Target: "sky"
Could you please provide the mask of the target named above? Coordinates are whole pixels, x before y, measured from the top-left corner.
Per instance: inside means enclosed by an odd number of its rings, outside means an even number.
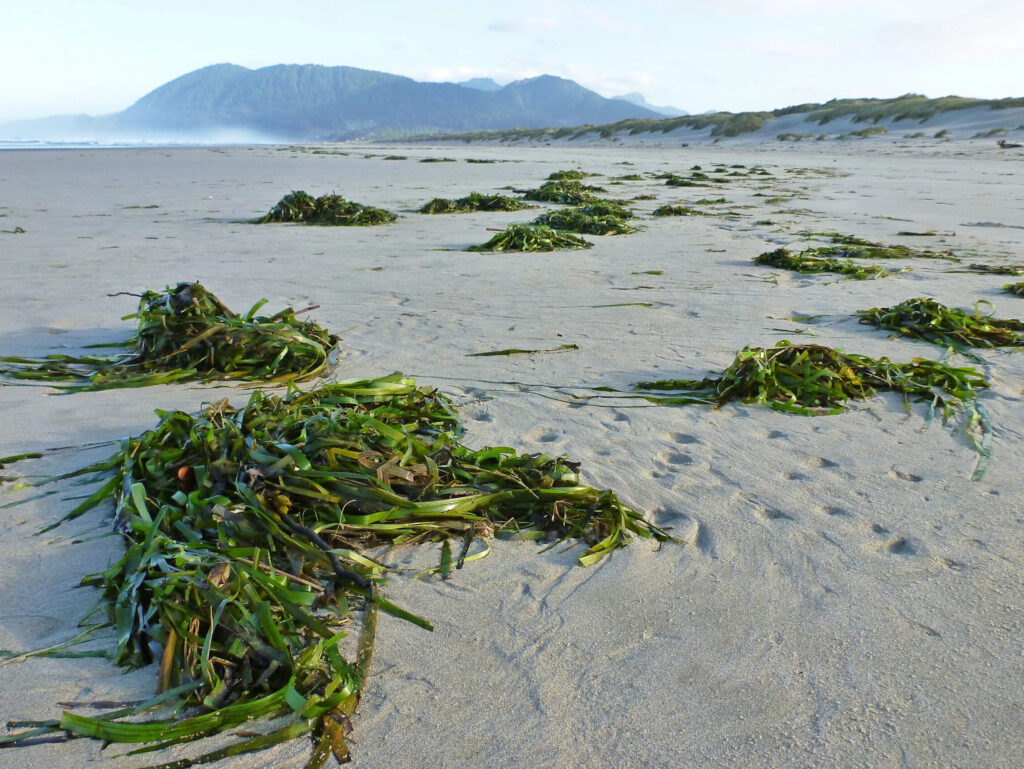
[[[169,4],[131,0],[1,0],[3,38],[0,53],[0,121],[78,113],[97,115],[120,111],[159,85],[200,67],[225,61],[253,68],[283,63],[355,66],[435,81],[490,77],[502,83],[545,73],[569,78],[608,97],[639,90],[650,102],[698,113],[714,109],[734,111],[769,109],[839,97],[891,97],[910,92],[936,97],[950,94],[989,98],[1024,95],[1024,3],[1019,0],[651,0],[518,0],[514,3],[479,0],[287,0],[178,0]]]

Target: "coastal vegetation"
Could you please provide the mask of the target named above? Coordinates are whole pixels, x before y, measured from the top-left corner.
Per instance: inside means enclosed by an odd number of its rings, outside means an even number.
[[[984,99],[957,97],[928,98],[919,94],[907,94],[896,98],[886,99],[834,99],[824,103],[809,103],[790,106],[768,111],[739,113],[723,112],[667,118],[633,118],[611,123],[578,125],[569,127],[486,130],[451,134],[445,137],[467,141],[500,141],[504,142],[554,140],[562,138],[576,139],[592,136],[608,139],[620,134],[634,135],[646,133],[666,134],[683,129],[698,131],[708,130],[711,138],[730,138],[762,129],[773,120],[791,115],[803,115],[806,122],[823,126],[840,119],[848,119],[855,123],[869,123],[913,121],[923,124],[938,114],[972,108],[985,108],[991,110],[1024,108],[1024,98]],[[951,134],[944,128],[934,138],[943,138]],[[862,137],[874,135],[857,131],[849,135]],[[437,138],[437,134],[418,138]],[[786,134],[800,135],[797,131]]]

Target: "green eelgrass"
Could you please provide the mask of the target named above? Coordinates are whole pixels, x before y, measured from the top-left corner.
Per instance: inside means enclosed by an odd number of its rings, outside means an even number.
[[[843,412],[849,399],[864,400],[881,391],[895,391],[919,400],[927,400],[940,409],[944,418],[951,416],[954,410],[975,399],[975,389],[989,386],[984,376],[971,368],[955,368],[936,361],[916,358],[909,364],[893,363],[886,358],[875,359],[815,344],[793,344],[784,340],[769,348],[746,347],[738,353],[733,363],[716,377],[699,380],[665,380],[637,383],[637,389],[680,391],[668,399],[677,403],[713,403],[720,406],[731,400],[762,403],[774,409],[806,415],[835,414]]]
[[[597,200],[592,193],[597,192],[606,192],[604,188],[582,184],[578,181],[569,180],[567,181],[550,181],[543,184],[539,188],[526,190],[523,194],[525,199],[546,202],[577,206],[588,204]]]
[[[547,226],[559,231],[595,235],[604,235],[627,234],[636,232],[636,228],[629,225],[620,217],[609,215],[597,215],[585,213],[583,208],[571,208],[549,211],[534,219],[533,224]]]
[[[551,251],[559,249],[572,248],[590,248],[593,244],[580,237],[555,230],[551,227],[538,225],[510,225],[483,244],[467,247],[466,251],[515,251],[519,252],[542,251]]]
[[[294,191],[280,200],[271,211],[253,222],[260,224],[269,223],[296,222],[316,225],[337,226],[366,226],[390,223],[396,220],[396,215],[386,210],[349,201],[338,195],[328,194],[315,198],[303,191]]]
[[[920,249],[902,245],[887,245],[855,236],[832,232],[803,231],[799,234],[811,237],[827,238],[835,245],[811,249],[804,252],[824,257],[871,259],[908,259],[912,258],[941,259],[955,262],[960,260],[950,252],[939,252],[927,249]],[[916,234],[904,232],[900,234]]]
[[[74,390],[96,390],[153,385],[176,381],[229,379],[280,382],[305,379],[321,374],[328,366],[330,355],[337,347],[338,338],[312,321],[300,321],[291,307],[270,316],[255,315],[267,300],[258,301],[243,317],[235,314],[198,282],[180,284],[161,293],[146,291],[141,297],[137,312],[122,319],[138,319],[135,337],[114,346],[130,348],[128,352],[114,355],[73,357],[65,355],[52,355],[37,359],[0,356],[0,369],[0,375],[22,380],[73,382],[61,389]]]
[[[945,346],[952,346],[958,349],[975,347],[1024,346],[1024,322],[1013,319],[1001,319],[981,314],[980,305],[993,306],[987,302],[977,302],[974,314],[943,305],[932,299],[919,297],[907,300],[895,306],[856,311],[861,323],[898,332],[905,336]]]
[[[419,209],[420,213],[431,214],[460,213],[478,211],[516,211],[535,207],[514,198],[497,194],[485,195],[473,191],[467,196],[455,199],[434,198]]]
[[[968,270],[976,272],[981,272],[991,274],[1019,276],[1024,275],[1024,265],[1004,265],[994,266],[979,264],[969,264]]]
[[[825,259],[810,255],[806,251],[795,255],[783,247],[774,251],[761,254],[754,260],[756,264],[771,266],[807,274],[815,274],[825,272],[842,274],[854,279],[871,279],[894,274],[876,265],[862,266],[849,261],[843,262],[832,259]]]
[[[644,396],[652,402],[664,405],[707,403],[719,407],[732,400],[766,405],[776,410],[808,416],[839,414],[845,410],[849,400],[865,400],[880,391],[903,393],[909,411],[909,399],[930,404],[926,423],[931,422],[937,408],[944,424],[958,409],[968,413],[966,431],[979,455],[973,477],[977,481],[984,475],[990,453],[991,428],[986,412],[976,401],[977,389],[990,386],[984,375],[969,367],[952,367],[942,362],[916,358],[909,363],[894,363],[885,358],[876,359],[823,346],[781,341],[769,348],[746,347],[738,353],[733,363],[717,376],[698,380],[666,380],[637,383],[636,388],[642,390],[674,391],[668,396]]]
[[[237,743],[229,748],[243,753],[310,733],[319,741],[308,767],[321,767],[331,751],[341,760],[348,754],[340,726],[354,710],[372,653],[377,609],[430,629],[429,622],[384,600],[376,586],[386,568],[365,549],[376,546],[442,541],[441,576],[490,551],[470,552],[473,542],[496,534],[528,539],[580,539],[591,545],[578,559],[583,566],[595,563],[635,535],[664,541],[671,538],[608,492],[579,484],[577,463],[547,455],[519,454],[505,447],[471,450],[460,443],[462,428],[448,398],[396,374],[376,379],[353,379],[302,392],[292,386],[284,397],[255,391],[244,408],[233,408],[226,400],[206,406],[196,415],[163,411],[155,429],[122,441],[111,458],[33,486],[59,481],[101,482],[98,489],[45,532],[112,499],[114,526],[126,539],[126,555],[106,570],[83,581],[101,589],[108,620],[117,637],[116,664],[135,667],[157,661],[158,690],[181,693],[190,712],[167,719],[128,723],[118,720],[125,712],[88,719],[69,712],[45,728],[115,742],[146,743],[145,751],[202,738],[264,716],[289,716],[290,724],[265,737]],[[362,611],[357,661],[344,660],[337,645]],[[40,735],[37,729],[3,738],[8,744]],[[216,751],[193,762],[231,754]],[[453,560],[450,539],[459,547]]]
[[[1006,284],[1001,288],[1005,293],[1009,293],[1020,297],[1024,297],[1024,282],[1019,282],[1015,283]]]
[[[705,216],[709,213],[690,207],[666,204],[657,208],[652,212],[652,216],[660,217],[675,216]]]
[[[548,177],[548,181],[561,181],[580,180],[584,178],[597,175],[597,174],[586,172],[579,170],[562,170],[551,173]]]

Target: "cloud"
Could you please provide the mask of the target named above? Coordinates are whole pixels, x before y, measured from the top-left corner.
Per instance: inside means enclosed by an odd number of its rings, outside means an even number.
[[[490,23],[486,28],[490,31],[502,33],[511,33],[531,31],[553,29],[559,26],[559,20],[553,17],[539,17],[535,16],[510,19],[498,20]]]

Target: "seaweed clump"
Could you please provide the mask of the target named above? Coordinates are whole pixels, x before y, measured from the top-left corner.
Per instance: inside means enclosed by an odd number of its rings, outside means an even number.
[[[547,226],[559,231],[595,235],[606,235],[627,234],[636,232],[636,228],[629,225],[622,218],[612,215],[600,215],[587,213],[585,208],[570,208],[549,211],[541,215],[534,220],[533,224]]]
[[[1024,322],[1013,319],[1001,319],[981,314],[980,305],[992,305],[987,302],[980,302],[976,305],[974,314],[940,304],[933,299],[917,297],[893,306],[856,311],[861,323],[896,332],[904,336],[932,343],[956,348],[1014,346],[1024,346]]]
[[[1024,297],[1024,282],[1018,282],[1003,285],[1002,289],[1005,293],[1009,293],[1019,297]]]
[[[928,249],[920,249],[902,245],[887,245],[855,236],[832,232],[819,233],[811,232],[804,232],[805,235],[820,235],[828,238],[835,245],[811,249],[807,251],[823,257],[873,259],[908,259],[913,258],[942,259],[952,261],[960,261],[951,252],[939,252]]]
[[[62,390],[96,390],[154,385],[177,381],[230,379],[277,382],[307,379],[321,374],[328,367],[330,354],[337,348],[338,338],[312,321],[301,321],[297,316],[303,312],[287,308],[271,316],[255,315],[267,300],[258,301],[243,317],[235,314],[216,296],[198,283],[181,283],[160,293],[148,291],[141,295],[137,312],[122,319],[137,319],[136,335],[124,343],[103,346],[131,348],[129,352],[115,355],[91,355],[79,357],[52,355],[37,359],[0,356],[0,369],[0,375],[23,380],[73,382]]]
[[[1024,265],[1003,265],[995,266],[980,264],[969,264],[968,269],[975,272],[981,272],[991,274],[1017,276],[1024,275]]]
[[[548,177],[548,181],[562,181],[581,180],[584,178],[597,175],[597,174],[586,172],[579,170],[562,170],[551,173]]]
[[[468,196],[455,199],[434,198],[419,209],[419,213],[428,214],[462,213],[478,211],[516,211],[536,207],[525,203],[515,198],[498,194],[486,195],[472,191]]]
[[[664,395],[643,395],[645,399],[658,405],[713,404],[718,408],[732,400],[762,404],[779,411],[808,416],[842,414],[851,400],[865,400],[880,392],[901,393],[909,413],[911,400],[927,404],[926,426],[932,422],[937,409],[944,425],[956,412],[965,412],[967,417],[964,429],[978,455],[971,479],[979,480],[984,476],[991,453],[991,426],[986,410],[976,401],[978,389],[990,386],[985,376],[972,367],[953,367],[943,362],[916,358],[907,363],[893,363],[887,358],[873,358],[820,345],[791,343],[784,340],[768,348],[746,347],[738,353],[732,364],[716,376],[697,380],[663,380],[637,383],[636,389],[650,391],[672,391]]]
[[[665,380],[637,383],[636,389],[680,391],[667,399],[672,403],[713,403],[720,406],[732,400],[763,404],[778,410],[805,415],[837,414],[844,411],[849,400],[865,400],[880,391],[899,392],[940,409],[944,419],[976,398],[976,389],[989,386],[986,378],[971,367],[955,368],[939,362],[916,358],[910,363],[893,363],[886,358],[875,359],[824,346],[781,341],[774,346],[765,348],[746,347],[738,353],[733,363],[717,376],[698,380]]]
[[[396,220],[396,215],[386,210],[349,201],[338,195],[328,194],[316,198],[303,191],[294,191],[280,200],[270,212],[253,222],[258,224],[291,222],[325,226],[368,226],[390,223]]]
[[[842,274],[854,279],[872,279],[886,276],[892,273],[876,265],[862,266],[849,261],[843,262],[833,259],[826,259],[811,255],[806,252],[795,254],[783,248],[761,254],[754,259],[755,264],[764,265],[790,270],[805,274],[816,274],[826,272]]]
[[[667,204],[657,208],[652,212],[652,216],[660,217],[675,216],[705,216],[709,215],[708,213],[691,207]]]
[[[287,719],[267,735],[246,735],[230,745],[173,766],[187,766],[259,750],[303,736],[312,736],[314,748],[307,769],[320,769],[332,753],[342,763],[350,757],[343,728],[354,711],[371,662],[378,610],[431,630],[430,622],[385,600],[378,586],[388,568],[364,551],[379,544],[441,542],[439,572],[442,577],[489,552],[488,538],[497,533],[527,539],[580,539],[591,546],[578,557],[583,566],[594,563],[635,536],[671,539],[609,492],[579,484],[577,463],[547,455],[518,454],[510,448],[469,449],[461,444],[462,428],[448,398],[397,374],[377,379],[354,379],[303,392],[293,388],[283,397],[256,391],[242,409],[225,401],[206,406],[197,414],[164,411],[156,428],[125,440],[109,459],[35,485],[74,478],[102,483],[98,490],[45,531],[77,518],[108,499],[113,502],[114,527],[124,538],[126,554],[108,569],[84,581],[100,589],[108,627],[116,629],[115,663],[136,668],[157,660],[157,698],[142,705],[90,718],[68,711],[60,718],[2,738],[6,747],[60,731],[110,742],[149,744],[148,750],[199,739],[266,717]],[[142,721],[122,720],[167,701],[173,707],[168,717]],[[345,659],[338,641],[358,626],[355,660]]]
[[[593,202],[598,199],[591,193],[600,192],[606,192],[605,188],[589,185],[584,185],[578,181],[569,180],[565,181],[550,181],[543,184],[538,188],[526,190],[523,194],[525,199],[530,200],[577,206]]]
[[[488,251],[508,251],[525,252],[550,251],[569,248],[578,249],[591,247],[593,244],[580,237],[559,231],[549,226],[537,225],[511,225],[497,234],[484,244],[467,247],[467,251],[483,252]]]

